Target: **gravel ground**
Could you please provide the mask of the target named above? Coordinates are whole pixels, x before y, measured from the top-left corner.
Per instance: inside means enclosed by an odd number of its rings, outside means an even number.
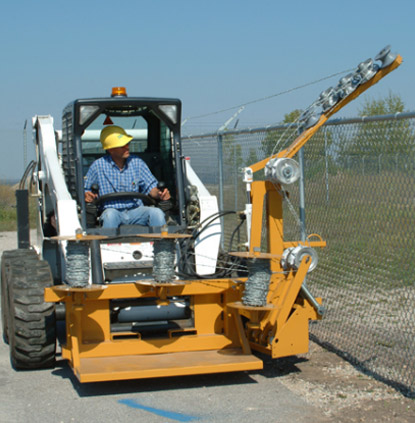
[[[311,341],[309,353],[303,355],[275,360],[265,357],[263,371],[148,380],[144,381],[128,381],[82,385],[78,383],[65,361],[59,360],[56,369],[31,372],[13,372],[8,361],[8,347],[4,344],[0,344],[0,422],[13,422],[40,421],[46,422],[127,421],[167,422],[196,420],[214,422],[273,422],[277,423],[300,422],[314,423],[335,422],[345,423],[360,422],[392,422],[413,423],[415,419],[415,401],[407,398],[392,388],[360,372],[349,363]],[[0,235],[0,251],[16,248],[16,233],[3,231]],[[57,398],[60,403],[65,402],[64,408],[56,404]]]
[[[394,389],[361,372],[346,361],[315,343],[311,342],[309,352],[305,355],[282,359],[278,366],[282,373],[278,380],[289,389],[302,397],[308,404],[313,405],[322,411],[324,415],[334,422],[348,423],[357,422],[415,422],[415,400],[406,398]],[[291,371],[284,370],[291,361],[294,367]]]

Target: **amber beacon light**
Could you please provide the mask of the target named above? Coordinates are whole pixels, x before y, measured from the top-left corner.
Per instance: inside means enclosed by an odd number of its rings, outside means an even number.
[[[111,97],[122,96],[127,96],[126,88],[124,87],[114,87],[112,88]]]

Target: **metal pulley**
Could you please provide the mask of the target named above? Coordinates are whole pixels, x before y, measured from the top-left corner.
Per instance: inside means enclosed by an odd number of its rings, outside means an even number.
[[[369,58],[365,61],[360,63],[357,68],[355,72],[354,77],[359,80],[359,84],[362,84],[368,81],[376,74],[379,69],[378,65],[373,63],[373,60]]]
[[[290,158],[274,158],[269,161],[265,167],[265,178],[273,182],[284,184],[291,184],[298,180],[300,173],[300,168],[298,163],[294,160]]]
[[[375,56],[375,60],[381,62],[380,68],[383,68],[388,66],[396,59],[397,55],[398,54],[395,54],[391,53],[391,46],[389,45],[384,48]]]
[[[318,256],[316,252],[313,248],[301,245],[296,246],[298,247],[291,247],[284,250],[281,260],[281,265],[284,270],[298,270],[299,267],[304,256],[309,256],[311,259],[311,263],[307,273],[309,273],[317,267],[318,261]]]
[[[323,112],[325,112],[330,109],[337,103],[338,99],[338,94],[336,90],[332,87],[331,87],[321,93],[319,99],[321,101],[322,105]]]
[[[316,124],[317,124],[320,119],[321,113],[322,112],[318,110],[319,108],[317,102],[315,102],[308,108],[303,112],[299,118],[299,124],[298,122],[299,129],[299,133],[300,133],[309,128],[310,128]]]
[[[321,92],[318,101],[322,104],[327,101],[327,99],[331,97],[333,93],[333,87],[329,87],[329,88]]]
[[[355,71],[341,78],[335,88],[331,87],[321,92],[317,100],[303,112],[298,121],[298,133],[300,134],[318,123],[322,113],[325,113],[332,109],[337,103],[348,96],[355,91],[357,87],[373,78],[379,70],[392,64],[398,55],[391,53],[391,47],[388,45],[377,54],[374,59],[369,58],[358,65]],[[379,65],[375,61],[381,62]]]
[[[346,97],[352,93],[356,89],[356,85],[353,82],[353,74],[350,73],[340,79],[337,86],[336,85],[336,89],[340,98],[342,99]]]

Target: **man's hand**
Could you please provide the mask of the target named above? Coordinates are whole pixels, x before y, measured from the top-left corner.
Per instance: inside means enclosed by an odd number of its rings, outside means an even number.
[[[85,194],[85,201],[86,203],[90,203],[94,201],[98,196],[98,195],[90,191],[86,191]]]
[[[156,187],[150,191],[149,195],[153,198],[160,201],[165,201],[170,199],[171,198],[169,190],[166,188],[165,188],[162,190],[160,190]]]

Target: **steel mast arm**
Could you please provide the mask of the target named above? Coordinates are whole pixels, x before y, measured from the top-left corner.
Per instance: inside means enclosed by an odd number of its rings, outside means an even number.
[[[357,87],[350,95],[339,101],[336,105],[326,112],[321,115],[319,120],[316,124],[299,135],[288,148],[274,155],[249,166],[252,172],[256,172],[264,168],[270,159],[277,157],[292,158],[307,142],[330,117],[356,98],[365,91],[376,83],[385,76],[401,65],[403,58],[398,54],[394,61],[388,66],[379,70],[371,79]]]

